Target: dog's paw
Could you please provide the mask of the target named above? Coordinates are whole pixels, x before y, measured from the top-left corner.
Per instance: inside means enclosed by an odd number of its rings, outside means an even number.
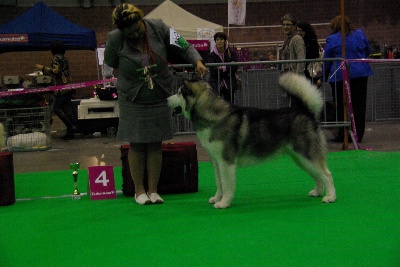
[[[322,194],[322,192],[317,191],[319,190],[314,189],[310,191],[309,194],[310,197],[320,197]]]
[[[223,198],[221,197],[213,196],[215,197],[211,197],[209,200],[209,204],[214,204],[218,202]]]
[[[336,198],[336,196],[325,196],[322,200],[322,202],[327,203],[331,203],[335,202]]]
[[[221,201],[219,202],[218,202],[214,204],[214,208],[219,209],[224,209],[229,207],[231,205],[225,202]]]

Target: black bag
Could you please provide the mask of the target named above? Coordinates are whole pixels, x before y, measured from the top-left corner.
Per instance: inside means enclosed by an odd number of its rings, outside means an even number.
[[[96,90],[96,95],[98,96],[100,100],[106,100],[104,101],[111,100],[116,100],[118,99],[118,95],[117,90],[115,86],[108,86],[104,88],[102,88],[96,87],[95,92]]]
[[[192,142],[177,142],[173,143],[162,143],[162,165],[159,183],[158,186],[158,193],[163,194],[173,194],[198,192],[198,161],[197,156],[196,143]],[[128,155],[129,145],[121,145],[122,175],[123,180],[122,189],[124,196],[134,196],[135,192],[135,188],[129,168]],[[144,185],[147,191],[147,184],[148,182],[146,173],[145,172]]]
[[[0,109],[9,109],[17,108],[38,107],[42,107],[45,102],[45,98],[42,95],[34,93],[30,93],[32,94],[25,94],[10,96],[1,97],[0,100]]]
[[[235,74],[236,84],[235,92],[237,90],[242,90],[242,81],[239,75],[237,74]]]
[[[322,76],[323,68],[323,62],[321,61],[319,62],[309,62],[308,67],[307,65],[307,70],[311,78],[319,78]],[[323,59],[324,57],[324,50],[320,44],[319,46],[319,59]]]

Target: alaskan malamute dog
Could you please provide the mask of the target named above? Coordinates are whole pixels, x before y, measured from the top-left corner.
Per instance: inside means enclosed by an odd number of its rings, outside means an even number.
[[[331,173],[326,165],[326,141],[323,133],[319,126],[319,119],[323,106],[323,101],[319,92],[305,77],[292,73],[287,73],[280,76],[279,85],[296,101],[296,107],[289,107],[276,110],[268,110],[237,106],[229,103],[214,94],[209,84],[203,81],[184,81],[178,93],[168,98],[168,105],[177,113],[182,114],[192,121],[197,135],[202,145],[209,155],[213,165],[217,189],[215,195],[208,200],[216,208],[225,208],[229,207],[234,197],[236,182],[236,170],[237,166],[251,165],[267,159],[282,152],[289,154],[293,161],[308,173],[315,180],[315,188],[309,192],[309,196],[320,197],[326,187],[326,195],[321,201],[326,203],[334,202],[336,198],[336,193]]]

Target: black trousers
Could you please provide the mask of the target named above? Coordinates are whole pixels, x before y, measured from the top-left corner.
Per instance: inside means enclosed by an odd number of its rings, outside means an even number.
[[[361,77],[359,78],[350,79],[350,83],[351,99],[353,109],[355,125],[358,138],[358,142],[361,142],[363,138],[365,130],[366,103],[367,97],[367,91],[368,77]],[[339,81],[335,83],[330,83],[335,104],[337,104],[337,108],[338,120],[344,121],[343,98],[343,81]],[[344,137],[344,129],[341,127],[335,140],[339,141],[343,141]],[[351,119],[348,115],[349,121]]]
[[[71,100],[72,100],[72,96],[75,92],[72,90],[67,92],[63,94],[59,93],[54,95],[53,104],[53,110],[54,112],[61,120],[66,126],[67,128],[67,132],[72,132],[74,127],[73,122],[73,106]]]
[[[230,92],[232,91],[226,88],[222,88],[220,91],[220,93],[221,97],[225,99],[225,100],[229,102],[234,103],[234,92]]]

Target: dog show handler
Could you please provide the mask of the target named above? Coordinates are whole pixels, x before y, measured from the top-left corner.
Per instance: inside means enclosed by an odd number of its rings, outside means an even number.
[[[112,15],[112,22],[118,28],[109,32],[104,55],[104,60],[107,65],[118,70],[118,78],[116,86],[118,91],[118,101],[120,109],[119,125],[117,135],[117,140],[130,142],[130,148],[128,154],[128,160],[132,177],[135,185],[135,201],[139,204],[163,203],[164,201],[157,192],[157,187],[161,170],[162,158],[161,141],[172,139],[173,134],[172,113],[167,104],[166,98],[171,95],[174,82],[174,77],[168,66],[167,58],[169,54],[176,54],[189,63],[194,65],[202,78],[207,74],[207,69],[203,63],[202,58],[195,48],[191,45],[173,29],[169,27],[160,19],[145,19],[143,12],[132,4],[121,4],[114,9]],[[146,168],[148,177],[148,192],[143,182]]]

